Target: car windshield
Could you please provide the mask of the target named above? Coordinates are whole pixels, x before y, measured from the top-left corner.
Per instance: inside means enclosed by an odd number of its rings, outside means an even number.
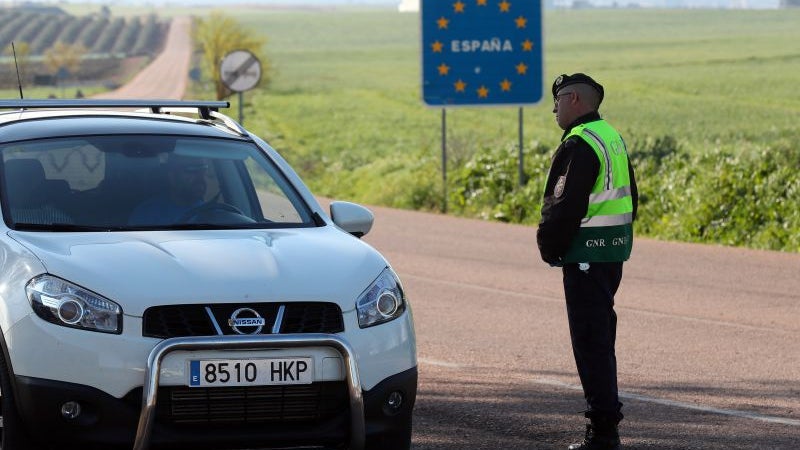
[[[57,138],[12,143],[0,146],[2,157],[2,208],[5,221],[9,227],[20,230],[64,231],[218,228],[275,228],[313,226],[314,220],[308,207],[281,172],[253,143],[237,140],[195,137],[139,135],[102,136]]]

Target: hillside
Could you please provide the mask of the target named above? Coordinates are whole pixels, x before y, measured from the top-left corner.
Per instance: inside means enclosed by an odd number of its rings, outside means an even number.
[[[57,71],[48,62],[48,52],[58,44],[78,48],[82,56],[77,72],[68,74],[72,81],[102,80],[111,77],[119,67],[129,65],[125,61],[133,57],[150,58],[157,54],[163,44],[169,22],[154,15],[125,17],[114,17],[108,8],[101,8],[100,12],[81,16],[71,15],[58,8],[31,7],[0,8],[0,43],[5,43],[3,57],[0,61],[0,87],[6,88],[16,84],[13,60],[10,56],[10,45],[13,41],[17,49],[24,84],[52,84]]]

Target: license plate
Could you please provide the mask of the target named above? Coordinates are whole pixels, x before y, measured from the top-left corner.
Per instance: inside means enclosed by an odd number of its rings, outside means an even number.
[[[248,386],[303,384],[310,384],[313,380],[313,358],[307,357],[299,357],[295,358],[241,359],[191,360],[189,364],[190,369],[188,385],[192,387],[225,387]]]

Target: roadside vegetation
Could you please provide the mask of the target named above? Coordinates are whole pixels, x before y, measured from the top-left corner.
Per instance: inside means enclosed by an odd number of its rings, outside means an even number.
[[[213,11],[206,17],[196,18],[192,31],[193,39],[196,46],[202,72],[213,85],[216,100],[220,100],[232,94],[223,81],[219,69],[219,65],[226,55],[234,51],[248,51],[259,60],[261,67],[261,75],[260,84],[263,89],[269,82],[269,62],[262,52],[267,41],[264,36],[242,28],[239,22],[232,17],[220,11]]]

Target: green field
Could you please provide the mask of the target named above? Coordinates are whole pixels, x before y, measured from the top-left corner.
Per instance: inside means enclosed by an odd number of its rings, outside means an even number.
[[[545,17],[545,93],[558,73],[589,72],[607,88],[601,113],[625,135],[637,170],[643,197],[637,232],[663,238],[800,251],[800,174],[800,150],[797,145],[800,98],[795,91],[800,65],[800,10],[703,10],[602,9],[546,11]],[[440,149],[440,110],[423,106],[420,89],[419,16],[387,9],[339,8],[334,10],[226,9],[249,29],[266,36],[272,82],[246,94],[245,125],[269,140],[297,167],[316,194],[396,207],[438,210],[442,204]],[[542,104],[524,109],[526,171],[531,181],[523,190],[516,187],[517,108],[468,108],[448,110],[448,202],[452,213],[535,224],[549,155],[562,136],[554,121],[549,97]],[[212,92],[197,84],[194,96]]]
[[[705,146],[720,140],[722,145],[741,140],[764,145],[792,137],[800,108],[800,98],[792,94],[800,64],[800,11],[636,10],[549,11],[545,20],[547,85],[558,73],[590,72],[608,88],[602,112],[628,135],[672,135],[693,146]],[[289,127],[295,145],[319,147],[312,151],[335,155],[341,149],[356,153],[385,155],[396,153],[408,143],[427,144],[431,140],[438,142],[438,111],[427,110],[420,101],[419,16],[386,11],[306,12],[265,12],[260,14],[249,11],[238,19],[269,38],[267,51],[277,68],[273,84],[252,97],[272,129]],[[468,146],[516,137],[516,109],[477,109],[453,111],[452,132]],[[548,100],[528,110],[525,126],[528,137],[554,143],[558,140]]]

